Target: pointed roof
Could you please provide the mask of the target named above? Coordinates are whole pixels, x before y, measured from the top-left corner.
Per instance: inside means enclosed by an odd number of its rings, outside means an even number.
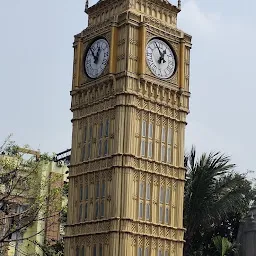
[[[167,0],[157,0],[166,4],[172,4]],[[107,0],[99,0],[96,4],[106,1],[109,1]]]
[[[90,15],[96,12],[101,9],[101,11],[105,9],[106,8],[108,9],[115,4],[122,6],[122,11],[124,11],[127,9],[135,9],[135,1],[125,0],[99,0],[96,3],[88,8],[84,8],[86,9],[85,12],[89,15]],[[157,5],[164,9],[169,10],[175,14],[173,15],[177,15],[181,10],[181,0],[177,0],[175,1],[178,1],[178,5],[177,6],[173,4],[168,0],[140,0],[141,2],[145,2],[144,1],[154,5]],[[131,7],[131,3],[132,1],[133,5]]]
[[[157,3],[158,2],[169,6],[174,8],[178,10],[179,13],[181,5],[181,0],[178,0],[178,6],[175,5],[169,2],[171,1],[168,0],[154,0],[152,1]],[[93,6],[96,6],[101,3],[109,1],[110,0],[100,0]]]

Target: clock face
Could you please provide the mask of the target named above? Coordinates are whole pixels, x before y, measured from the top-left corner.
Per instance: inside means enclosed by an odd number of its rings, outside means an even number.
[[[174,54],[171,48],[165,41],[155,38],[150,41],[147,45],[146,50],[146,59],[148,66],[153,74],[158,77],[163,79],[167,79],[171,77],[174,73],[176,68],[176,62]]]
[[[85,58],[85,64],[84,62],[86,74],[91,78],[96,78],[100,76],[103,72],[108,62],[109,58],[109,45],[106,39],[99,39],[95,41],[91,44],[91,45],[87,51]]]

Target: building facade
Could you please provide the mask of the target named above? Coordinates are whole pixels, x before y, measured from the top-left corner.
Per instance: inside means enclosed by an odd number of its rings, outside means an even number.
[[[4,241],[0,246],[0,255],[7,256],[16,256],[23,255],[32,256],[44,254],[41,246],[45,246],[47,242],[60,241],[63,235],[61,228],[60,215],[60,208],[65,206],[66,202],[60,193],[50,196],[51,191],[62,188],[67,179],[67,173],[68,168],[65,162],[44,161],[40,162],[34,170],[30,168],[26,171],[26,167],[22,165],[16,156],[0,155],[0,165],[10,166],[10,174],[12,169],[16,169],[16,173],[14,178],[15,182],[20,181],[17,186],[11,187],[11,195],[6,197],[6,187],[3,181],[0,182],[0,202],[3,198],[7,198],[8,212],[0,210],[0,218],[1,222],[0,229],[0,238],[2,239],[9,231],[12,225],[16,226],[17,232],[11,233]],[[41,204],[42,208],[36,216],[35,220],[29,220],[24,217],[27,209],[35,205],[31,195],[35,198],[46,199]],[[13,218],[20,218],[21,227],[25,227],[20,230],[18,224],[14,224]],[[25,150],[33,153],[39,161],[40,152],[27,150]],[[26,220],[30,225],[25,226]],[[26,177],[23,182],[22,177]],[[54,206],[51,205],[54,201]]]
[[[256,213],[256,203],[254,202],[247,215],[240,223],[237,241],[240,247],[239,250],[239,255],[242,256],[249,256],[256,255],[256,242],[255,244],[256,238],[256,223],[255,219]]]
[[[88,14],[88,27],[74,38],[74,72],[71,96],[72,96],[73,127],[68,212],[68,220],[65,239],[65,256],[91,256],[152,256],[183,255],[184,236],[183,217],[183,201],[185,176],[184,159],[184,148],[186,117],[189,112],[189,80],[191,37],[177,28],[177,17],[180,10],[180,0],[177,7],[166,0],[102,0],[86,10]]]

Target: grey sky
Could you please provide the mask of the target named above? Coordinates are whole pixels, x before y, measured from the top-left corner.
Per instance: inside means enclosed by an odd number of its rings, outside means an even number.
[[[74,35],[86,27],[87,18],[83,12],[84,0],[46,0],[42,1],[34,0],[9,0],[1,1],[0,10],[0,81],[1,91],[0,95],[1,111],[0,140],[4,139],[9,133],[14,133],[14,139],[21,144],[30,144],[33,148],[48,152],[58,152],[70,147],[71,137],[71,129],[70,96],[73,54],[72,44]],[[196,145],[199,151],[220,150],[232,156],[233,162],[237,163],[241,171],[254,168],[254,151],[256,123],[255,118],[255,98],[256,90],[254,81],[256,52],[255,50],[256,40],[255,30],[256,20],[255,12],[256,8],[256,2],[252,0],[243,1],[235,0],[183,0],[183,9],[179,19],[179,27],[193,36],[193,41],[191,73],[191,113],[188,118],[187,137],[187,149],[192,144]]]

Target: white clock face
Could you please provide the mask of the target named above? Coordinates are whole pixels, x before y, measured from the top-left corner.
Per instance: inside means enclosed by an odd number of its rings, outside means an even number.
[[[176,62],[174,54],[171,48],[167,43],[162,40],[154,38],[147,44],[146,51],[146,59],[148,66],[154,75],[158,77],[163,79],[167,79],[171,77],[174,73],[176,68]]]
[[[104,39],[99,39],[95,41],[94,41],[87,51],[85,59],[85,70],[87,75],[91,78],[96,78],[100,76],[103,72],[108,62],[109,58],[109,46],[108,42]]]

